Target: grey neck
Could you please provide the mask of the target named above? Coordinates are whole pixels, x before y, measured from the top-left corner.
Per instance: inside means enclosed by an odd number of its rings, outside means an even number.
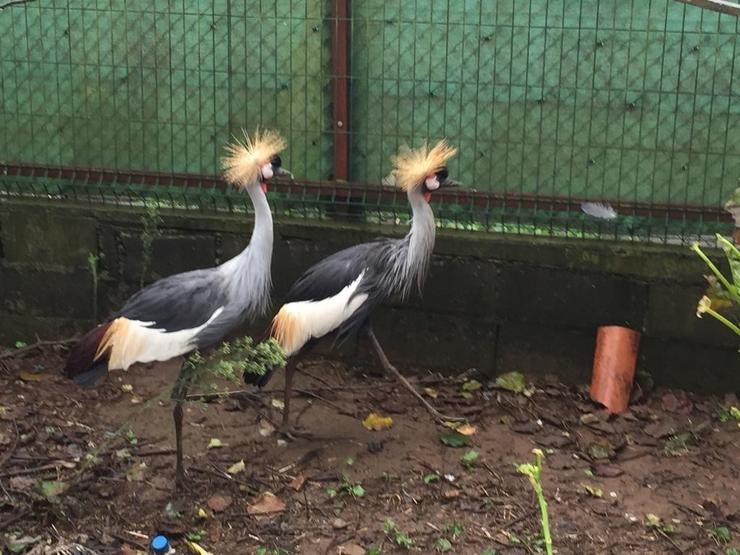
[[[405,261],[403,285],[402,293],[405,298],[409,293],[415,284],[421,292],[427,274],[435,240],[435,222],[433,212],[429,204],[418,190],[409,190],[408,197],[412,210],[412,223],[411,228],[405,239],[408,245],[407,255]]]
[[[271,264],[273,245],[273,221],[270,207],[265,194],[257,183],[247,186],[247,190],[254,207],[254,227],[250,241],[246,248],[237,256],[221,265],[221,269],[227,276],[229,294],[236,307],[245,312],[247,317],[252,318],[263,314],[269,309],[271,285]]]

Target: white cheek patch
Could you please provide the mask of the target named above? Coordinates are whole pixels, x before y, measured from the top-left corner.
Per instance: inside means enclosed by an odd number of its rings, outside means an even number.
[[[266,164],[261,168],[261,172],[263,179],[267,180],[273,177],[273,171],[272,166],[269,162],[268,164]]]
[[[438,178],[436,176],[431,176],[426,178],[425,183],[427,189],[431,191],[438,189],[440,185]]]

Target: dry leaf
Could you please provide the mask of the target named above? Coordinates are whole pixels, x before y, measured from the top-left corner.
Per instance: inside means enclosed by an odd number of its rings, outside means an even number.
[[[245,470],[245,464],[243,460],[240,460],[240,461],[232,465],[227,469],[227,473],[232,474],[237,474]]]
[[[274,397],[271,401],[271,406],[276,409],[280,410],[284,410],[285,406],[283,401],[275,398]]]
[[[304,485],[306,481],[306,477],[301,473],[300,473],[293,479],[289,485],[290,485],[290,487],[296,491],[300,491]]]
[[[437,399],[438,397],[438,392],[436,389],[429,387],[425,387],[423,390],[426,395],[433,399]]]
[[[19,490],[23,490],[30,489],[34,485],[36,481],[32,478],[21,476],[10,477],[9,484],[12,489]]]
[[[452,499],[457,497],[460,495],[460,491],[456,489],[445,489],[447,490],[443,491],[442,496],[446,499]]]
[[[208,499],[206,503],[209,508],[216,513],[222,512],[229,507],[232,503],[232,498],[228,496],[214,495]]]
[[[457,428],[457,432],[461,434],[466,436],[470,436],[475,434],[477,430],[476,427],[469,424],[465,424]]]
[[[133,385],[129,384],[122,384],[121,387],[122,391],[127,392],[132,392],[133,390]]]
[[[219,448],[223,447],[223,444],[220,439],[216,438],[211,438],[207,447],[208,449],[212,449]]]
[[[265,492],[259,496],[255,502],[247,507],[247,513],[251,515],[262,515],[278,513],[284,511],[287,505],[279,498],[270,492]]]
[[[188,547],[193,554],[198,555],[214,555],[208,551],[203,548],[197,543],[186,539],[185,542]]]
[[[393,426],[393,420],[390,416],[385,417],[373,412],[374,413],[370,413],[366,419],[362,421],[362,425],[368,430],[380,431],[389,428]]]
[[[259,433],[262,437],[266,437],[271,435],[275,432],[275,428],[268,420],[263,419],[259,421],[258,427]]]

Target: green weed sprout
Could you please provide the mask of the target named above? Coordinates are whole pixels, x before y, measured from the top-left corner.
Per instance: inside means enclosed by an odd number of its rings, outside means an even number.
[[[733,322],[730,318],[720,313],[720,310],[729,308],[740,312],[740,250],[730,241],[717,233],[717,239],[726,256],[730,269],[731,280],[727,278],[707,256],[696,242],[691,248],[707,265],[714,275],[708,277],[710,285],[709,290],[698,302],[696,313],[700,319],[704,314],[708,314],[720,322],[740,337],[740,321]]]
[[[541,524],[547,555],[553,555],[553,545],[550,532],[547,502],[544,496],[541,480],[541,472],[544,455],[540,449],[534,449],[535,460],[534,464],[527,463],[517,465],[518,472],[527,476],[537,496],[541,514]]]

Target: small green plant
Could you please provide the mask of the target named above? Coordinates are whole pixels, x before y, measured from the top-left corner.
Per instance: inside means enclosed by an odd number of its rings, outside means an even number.
[[[269,548],[264,546],[260,546],[255,550],[255,555],[288,555],[288,552],[280,548]]]
[[[99,257],[89,251],[87,258],[88,266],[91,272],[92,284],[92,306],[93,320],[97,322],[98,318],[98,265]]]
[[[542,532],[547,555],[553,555],[553,545],[550,532],[548,508],[546,499],[545,499],[541,480],[542,462],[544,458],[543,452],[539,449],[534,449],[535,460],[534,464],[529,463],[519,464],[517,467],[518,472],[527,476],[536,494],[540,510]]]
[[[728,422],[734,420],[738,421],[738,425],[740,425],[740,410],[737,406],[731,405],[729,408],[721,405],[716,408],[716,416],[719,421],[723,423]]]
[[[414,544],[413,540],[406,534],[402,532],[391,518],[386,518],[384,522],[384,532],[395,544],[403,549],[410,549]]]
[[[469,450],[461,457],[460,461],[463,466],[466,470],[472,470],[474,462],[478,459],[479,455],[475,450]]]
[[[428,485],[432,483],[440,480],[440,475],[438,474],[428,474],[423,477],[423,482]]]
[[[730,530],[724,526],[719,526],[711,529],[708,532],[710,536],[715,542],[718,545],[725,545],[731,543],[732,537]]]
[[[280,345],[273,338],[255,345],[251,337],[246,336],[230,342],[224,342],[208,356],[204,357],[197,350],[187,358],[177,379],[172,395],[173,399],[181,400],[187,390],[201,381],[208,376],[220,378],[237,383],[242,379],[245,374],[255,374],[261,376],[273,369],[285,366],[286,359]],[[217,386],[211,383],[211,389],[216,390]]]
[[[329,488],[326,490],[327,494],[330,498],[334,498],[344,493],[349,495],[355,499],[363,497],[365,495],[365,491],[362,485],[358,484],[353,484],[346,475],[343,475],[342,483],[336,488]]]
[[[455,520],[447,527],[447,529],[451,536],[453,541],[458,539],[464,531],[464,527],[461,523]]]
[[[713,275],[707,277],[709,284],[709,288],[705,295],[701,298],[697,306],[696,316],[701,318],[704,314],[708,314],[720,322],[736,334],[740,336],[740,297],[740,252],[731,241],[717,234],[717,239],[726,256],[730,270],[730,280],[725,276],[700,248],[696,243],[690,248],[707,264]],[[728,311],[735,314],[724,315],[723,311]]]
[[[452,550],[452,543],[448,539],[444,538],[439,538],[435,545],[435,549],[437,552],[444,553]]]
[[[15,341],[14,346],[16,349],[20,349],[24,348],[28,346],[26,342],[18,340],[19,341]]]
[[[142,232],[141,236],[142,242],[142,253],[140,285],[143,288],[146,276],[151,262],[152,254],[152,245],[155,238],[161,235],[158,227],[161,222],[159,215],[157,202],[147,199],[145,202],[145,210],[144,214],[141,218],[142,226]]]

